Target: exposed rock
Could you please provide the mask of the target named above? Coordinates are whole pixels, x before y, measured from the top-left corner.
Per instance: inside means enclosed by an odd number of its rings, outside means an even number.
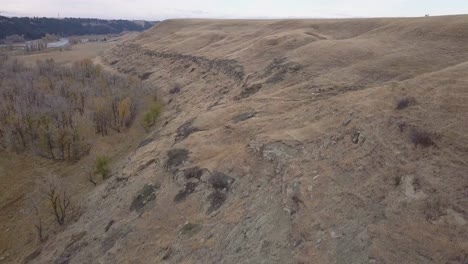
[[[156,191],[159,187],[160,186],[149,185],[145,185],[143,188],[137,195],[133,201],[130,207],[131,212],[132,211],[141,212],[146,205],[150,202],[156,199]]]

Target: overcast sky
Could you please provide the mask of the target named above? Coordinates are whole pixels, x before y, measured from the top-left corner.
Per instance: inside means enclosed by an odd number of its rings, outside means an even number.
[[[158,20],[170,18],[196,17],[201,18],[302,18],[314,17],[318,18],[333,17],[370,17],[393,16],[423,16],[424,14],[439,15],[468,13],[468,0],[218,0],[199,0],[195,1],[189,0],[0,0],[0,15],[19,16],[76,17],[111,18]]]

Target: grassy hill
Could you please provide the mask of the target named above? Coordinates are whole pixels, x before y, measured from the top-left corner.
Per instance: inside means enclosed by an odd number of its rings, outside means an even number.
[[[99,60],[109,68],[127,74],[140,76],[146,86],[156,87],[164,106],[161,119],[144,140],[112,167],[112,177],[77,199],[81,209],[79,217],[43,243],[30,243],[28,253],[31,263],[290,263],[463,263],[467,261],[468,190],[468,107],[465,101],[468,96],[468,16],[405,18],[284,20],[218,20],[186,19],[165,21],[107,51]],[[87,178],[70,177],[84,185]]]

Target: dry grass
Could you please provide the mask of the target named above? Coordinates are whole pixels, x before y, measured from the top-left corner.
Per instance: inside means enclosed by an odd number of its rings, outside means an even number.
[[[183,236],[177,238],[177,250],[173,251],[168,261],[197,263],[216,262],[288,263],[292,262],[331,263],[368,263],[370,258],[387,263],[442,263],[463,258],[467,248],[466,215],[457,208],[465,208],[463,184],[468,172],[468,140],[466,130],[468,106],[464,103],[467,93],[468,52],[466,48],[468,16],[334,20],[174,20],[166,21],[144,33],[136,40],[105,53],[102,57],[116,69],[140,75],[147,72],[154,72],[147,81],[158,87],[162,100],[173,99],[165,108],[161,124],[154,129],[154,140],[122,160],[129,178],[124,184],[108,185],[111,190],[107,200],[96,194],[88,204],[88,216],[47,244],[45,248],[59,249],[76,230],[99,225],[94,236],[105,236],[104,228],[110,219],[117,220],[113,228],[133,227],[132,234],[114,245],[111,256],[100,251],[100,241],[88,240],[89,246],[74,256],[73,262],[135,262],[156,258],[159,245],[171,245],[184,223],[200,219],[204,226],[194,239]],[[218,190],[225,186],[224,180],[213,186],[204,176],[200,177],[200,192],[195,192],[183,202],[174,203],[174,195],[184,187],[187,179],[174,177],[178,171],[197,166],[212,171],[223,171],[237,180],[229,192]],[[436,148],[415,152],[411,142],[397,130],[400,122],[442,133]],[[161,181],[157,197],[140,218],[128,213],[128,206],[143,184]],[[417,98],[419,104],[410,110],[395,111],[395,101],[402,95]],[[435,214],[425,212],[425,204],[437,195],[443,195],[445,203],[438,205]],[[256,112],[255,119],[233,124],[232,118],[247,112]],[[181,128],[203,128],[174,142],[175,134]],[[141,160],[156,159],[159,165],[140,171]],[[348,138],[353,129],[366,141],[355,145]],[[179,93],[169,94],[176,80],[183,88]],[[39,256],[41,263],[49,263],[51,254]],[[170,149],[184,149],[180,154],[167,156]],[[169,159],[172,166],[173,170],[164,170],[164,162]],[[239,81],[237,69],[242,69],[245,78]],[[240,220],[230,223],[233,214]],[[351,120],[347,126],[340,125],[347,119]],[[287,214],[292,210],[296,211],[294,217]]]
[[[61,64],[65,64],[86,59],[92,59],[102,54],[106,50],[112,47],[116,42],[92,42],[90,43],[85,43],[73,45],[70,50],[65,50],[61,51],[57,49],[50,50],[43,52],[26,55],[17,56],[18,59],[23,61],[29,64],[34,64],[38,60],[42,60],[53,59],[56,63]]]

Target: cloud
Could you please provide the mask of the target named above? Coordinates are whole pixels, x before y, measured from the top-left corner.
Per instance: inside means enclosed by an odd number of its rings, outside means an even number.
[[[0,6],[7,15],[19,15],[56,17],[59,12],[61,17],[89,17],[135,19],[145,19],[154,20],[170,18],[195,17],[218,18],[253,18],[267,17],[271,18],[288,17],[365,17],[388,16],[419,16],[426,13],[439,14],[447,14],[468,12],[468,0],[447,0],[443,1],[435,0],[287,0],[239,0],[235,1],[221,0],[200,0],[196,1],[186,0],[82,0],[0,0]]]

